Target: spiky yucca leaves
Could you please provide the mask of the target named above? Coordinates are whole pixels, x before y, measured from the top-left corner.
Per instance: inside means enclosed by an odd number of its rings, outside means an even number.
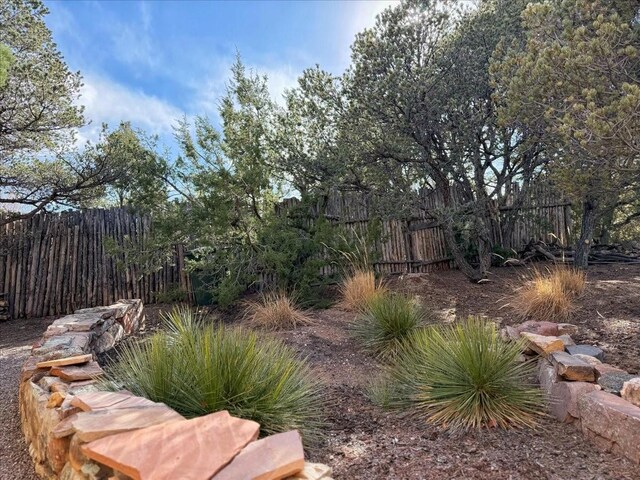
[[[377,280],[373,271],[356,269],[355,271],[344,279],[340,288],[341,299],[339,306],[347,310],[359,312],[364,311],[372,300],[379,297],[388,291],[381,281]]]
[[[410,340],[383,374],[388,386],[374,385],[372,391],[374,399],[382,393],[388,404],[395,407],[414,408],[417,415],[431,423],[451,430],[470,429],[485,427],[515,427],[534,426],[540,409],[542,397],[539,389],[529,382],[535,368],[533,364],[518,362],[522,346],[517,342],[506,342],[502,340],[494,324],[482,319],[472,317],[454,325],[416,330]]]
[[[371,299],[364,310],[351,325],[352,332],[363,348],[379,358],[389,358],[394,356],[411,333],[424,325],[427,317],[425,311],[411,299],[405,295],[387,293],[383,295],[379,295]]]
[[[516,290],[515,298],[511,303],[515,308],[521,318],[554,322],[570,320],[576,308],[575,299],[584,291],[586,280],[585,272],[572,268],[559,266],[554,268],[543,271],[539,269],[534,269],[531,274],[523,279],[524,285]]]
[[[260,422],[262,435],[296,429],[300,431],[307,446],[316,446],[321,439],[321,414],[323,401],[321,385],[305,362],[297,359],[294,351],[279,341],[247,330],[226,328],[221,325],[207,324],[188,310],[176,310],[166,317],[167,328],[140,344],[126,344],[117,360],[106,369],[106,384],[112,389],[124,388],[137,395],[164,403],[189,418],[227,409],[232,415]]]
[[[290,329],[303,325],[310,325],[312,321],[308,314],[298,308],[293,298],[282,292],[270,292],[262,295],[258,301],[251,301],[246,304],[245,318],[250,326],[267,330]]]

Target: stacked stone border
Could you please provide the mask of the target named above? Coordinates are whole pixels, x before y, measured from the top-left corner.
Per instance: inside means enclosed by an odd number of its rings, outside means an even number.
[[[604,351],[593,345],[576,345],[570,335],[577,333],[577,326],[570,324],[528,321],[518,326],[503,328],[503,337],[512,340],[524,339],[525,356],[538,355],[538,378],[540,386],[546,394],[551,415],[561,422],[572,423],[599,449],[621,455],[640,465],[640,376],[631,374],[605,362]]]
[[[133,395],[128,391],[110,392],[100,390],[98,379],[103,372],[95,357],[111,349],[121,339],[140,330],[145,324],[142,300],[120,300],[113,305],[79,310],[53,322],[32,349],[30,356],[22,368],[19,391],[19,402],[23,433],[38,476],[45,479],[76,480],[171,479],[178,478],[173,470],[182,461],[180,473],[189,478],[231,479],[236,478],[330,480],[331,469],[324,465],[305,462],[301,439],[295,430],[257,440],[259,425],[251,421],[234,418],[224,411],[189,420],[163,404]],[[185,454],[180,460],[175,456],[175,442],[179,442]],[[229,441],[220,441],[225,432]]]

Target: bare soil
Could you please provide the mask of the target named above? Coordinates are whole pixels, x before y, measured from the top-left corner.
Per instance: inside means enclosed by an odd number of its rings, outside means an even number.
[[[307,358],[326,386],[327,406],[325,413],[327,442],[323,449],[311,454],[311,460],[331,464],[336,479],[572,479],[640,479],[640,466],[613,454],[600,452],[588,442],[575,427],[544,417],[536,430],[489,430],[454,435],[443,432],[412,417],[410,413],[388,412],[374,405],[366,398],[365,388],[380,369],[371,358],[360,351],[349,334],[348,325],[354,314],[334,308],[314,312],[315,324],[276,334]],[[600,346],[605,352],[607,362],[621,367],[632,373],[640,373],[640,266],[614,266],[593,267],[589,269],[586,293],[580,300],[573,322],[581,329],[575,340]],[[399,277],[390,280],[392,288],[417,295],[442,323],[450,321],[457,316],[484,315],[505,325],[519,323],[516,313],[508,303],[526,268],[503,268],[493,270],[490,282],[481,285],[471,284],[457,271]],[[51,319],[0,323],[0,364],[5,401],[0,404],[3,437],[0,442],[0,479],[33,479],[33,470],[20,433],[16,402],[19,368],[28,353],[29,344],[38,339]],[[147,306],[147,333],[158,328],[159,313],[171,306]]]

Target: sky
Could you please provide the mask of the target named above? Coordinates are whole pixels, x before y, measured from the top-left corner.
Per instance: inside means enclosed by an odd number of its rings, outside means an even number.
[[[316,64],[335,74],[341,74],[349,64],[350,46],[356,33],[374,24],[376,14],[397,1],[389,0],[189,1],[49,1],[45,3],[50,11],[45,20],[71,71],[80,71],[84,79],[80,102],[85,108],[85,118],[92,123],[80,131],[80,140],[96,140],[103,121],[115,128],[122,119],[149,133],[159,135],[162,142],[170,146],[175,121],[184,116],[206,115],[215,118],[219,99],[224,93],[230,67],[238,51],[247,66],[268,76],[271,94],[278,101],[285,89],[295,86],[297,78],[303,70]]]

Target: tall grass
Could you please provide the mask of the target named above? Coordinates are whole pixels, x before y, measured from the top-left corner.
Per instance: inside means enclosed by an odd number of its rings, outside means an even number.
[[[307,446],[317,444],[321,437],[322,388],[306,362],[297,359],[295,352],[278,340],[262,337],[252,331],[225,328],[221,325],[207,324],[187,309],[176,309],[165,317],[166,328],[141,343],[125,345],[116,361],[106,368],[105,385],[111,389],[127,389],[133,393],[167,405],[189,418],[225,409],[233,415],[260,423],[263,436],[296,428],[300,431]]]
[[[541,270],[535,268],[529,276],[524,278],[524,284],[516,290],[515,297],[511,303],[516,309],[520,318],[545,321],[560,322],[570,320],[576,308],[576,299],[583,293],[586,282],[586,276],[583,271],[569,267],[559,266],[552,269]]]
[[[394,362],[385,370],[381,380],[374,382],[370,391],[372,399],[393,407],[412,408],[418,416],[433,424],[452,430],[497,427],[501,428],[531,426],[535,425],[541,399],[540,389],[529,382],[535,368],[534,364],[518,362],[522,346],[517,342],[506,342],[501,339],[493,323],[473,317],[454,325],[437,328],[420,329],[413,333],[410,340],[398,353]]]
[[[386,293],[387,289],[380,280],[377,280],[373,271],[356,269],[353,273],[347,276],[343,281],[340,288],[340,294],[341,298],[339,306],[347,310],[359,312],[365,311],[370,302]]]
[[[394,356],[411,333],[423,326],[426,320],[426,312],[411,299],[403,295],[387,293],[383,295],[379,295],[371,299],[364,310],[351,326],[354,335],[364,349],[380,358],[388,358]]]
[[[310,325],[312,321],[308,314],[297,307],[294,299],[283,292],[271,292],[262,295],[258,301],[251,301],[246,304],[245,318],[250,326],[268,330],[293,329],[302,325]]]

